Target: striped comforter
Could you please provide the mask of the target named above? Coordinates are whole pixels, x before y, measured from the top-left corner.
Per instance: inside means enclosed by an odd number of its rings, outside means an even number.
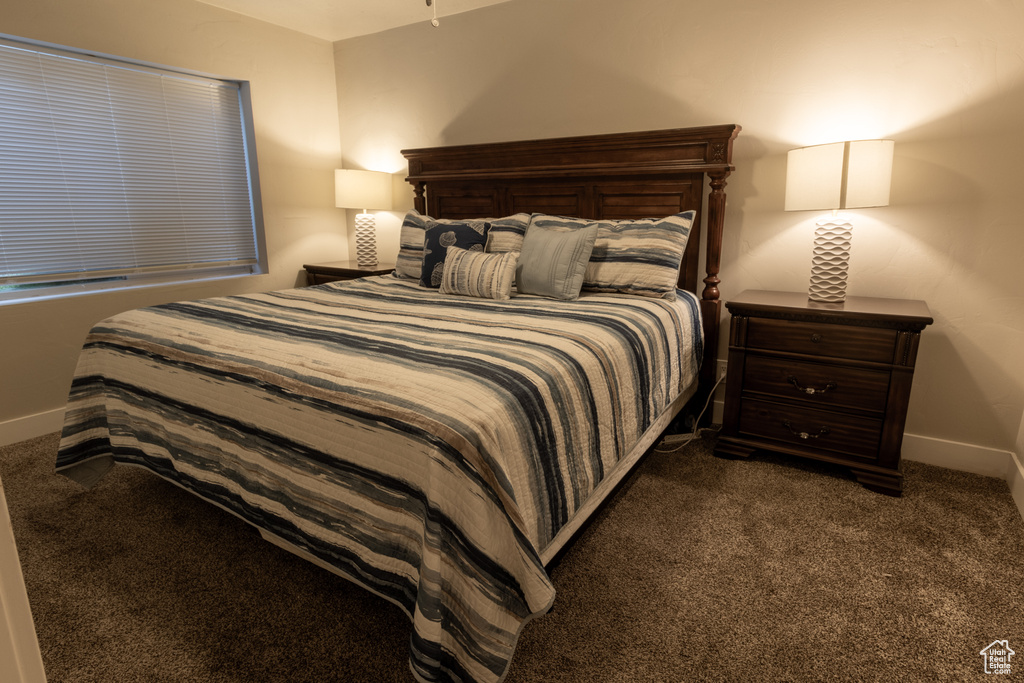
[[[57,465],[60,472],[90,487],[116,462],[141,465],[228,510],[403,608],[413,620],[410,665],[418,680],[497,681],[502,680],[523,624],[550,608],[555,591],[538,555],[654,420],[695,378],[699,360],[699,316],[694,298],[686,294],[675,301],[616,295],[586,295],[570,303],[523,296],[500,302],[446,295],[388,276],[308,288],[163,305],[123,313],[96,324],[86,340],[71,389]]]

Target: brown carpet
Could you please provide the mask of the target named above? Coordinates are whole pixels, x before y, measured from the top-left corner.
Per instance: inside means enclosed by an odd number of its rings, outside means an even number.
[[[558,592],[555,611],[525,627],[507,682],[547,681],[956,681],[985,679],[980,650],[996,639],[1006,639],[1018,653],[1010,680],[1024,675],[1024,525],[1003,481],[907,462],[905,496],[898,500],[866,491],[838,468],[763,455],[744,462],[712,457],[711,442],[699,441],[675,452],[654,452],[552,572]],[[51,473],[57,438],[53,435],[0,449],[0,468],[50,683],[293,681],[412,681],[406,662],[409,623],[397,608],[265,542],[245,524],[144,471],[120,465],[92,492]]]

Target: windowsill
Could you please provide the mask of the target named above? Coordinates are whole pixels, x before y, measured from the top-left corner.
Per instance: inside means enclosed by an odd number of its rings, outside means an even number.
[[[125,280],[121,279],[79,283],[64,286],[44,287],[4,292],[0,288],[0,307],[10,305],[32,303],[77,297],[87,295],[159,287],[193,285],[216,281],[266,275],[266,272],[221,272],[215,273],[196,274],[189,277],[179,275],[172,277],[165,276],[135,277]]]

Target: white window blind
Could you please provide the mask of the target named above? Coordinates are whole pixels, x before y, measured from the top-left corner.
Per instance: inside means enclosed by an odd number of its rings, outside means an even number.
[[[209,271],[259,272],[258,190],[239,83],[0,40],[0,291],[97,279],[144,277],[155,273]]]

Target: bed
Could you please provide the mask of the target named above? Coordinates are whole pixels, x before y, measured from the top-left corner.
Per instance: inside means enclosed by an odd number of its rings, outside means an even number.
[[[696,413],[713,384],[720,310],[718,279],[727,179],[738,125],[721,126],[404,151],[417,209],[406,217],[396,274],[304,288],[169,304],[125,312],[96,324],[84,344],[69,396],[56,470],[88,487],[117,463],[144,467],[249,522],[267,539],[398,604],[413,621],[409,665],[418,681],[501,681],[525,623],[549,610],[556,594],[547,569],[681,410]],[[582,275],[583,291],[568,300],[521,292],[510,298],[466,295],[452,262],[521,263],[542,230],[560,241],[589,229],[594,246],[655,216],[686,222],[685,248],[673,258],[671,289],[649,294],[591,281]],[[442,242],[458,228],[488,237],[463,251],[453,248],[433,272],[445,276],[438,290],[404,270],[423,275],[440,225]],[[516,268],[517,285],[528,292],[533,272]],[[706,251],[704,278],[697,275],[702,244]],[[621,252],[627,262],[637,254],[635,246]]]

